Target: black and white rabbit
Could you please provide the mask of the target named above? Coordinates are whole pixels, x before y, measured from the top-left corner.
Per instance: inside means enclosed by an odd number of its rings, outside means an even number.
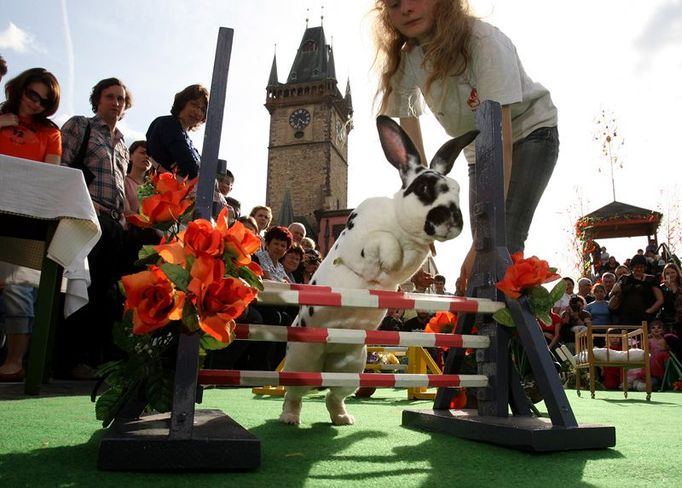
[[[460,234],[463,223],[459,203],[459,184],[447,176],[461,150],[474,140],[478,132],[472,131],[447,142],[438,150],[429,167],[422,166],[417,149],[402,128],[389,117],[379,116],[376,121],[380,140],[387,159],[400,173],[402,187],[392,198],[384,197],[370,198],[362,202],[350,215],[346,227],[312,278],[311,284],[353,289],[397,290],[398,285],[408,280],[420,267],[428,255],[431,243],[452,239]],[[298,343],[293,342],[288,345],[284,371],[362,373],[366,362],[366,347],[360,345]],[[303,306],[295,322],[295,326],[373,330],[377,328],[386,312],[382,309],[341,308],[318,306]],[[358,387],[331,387],[325,401],[333,424],[341,425],[354,423],[354,419],[345,409],[345,398],[353,393]],[[310,387],[287,387],[280,421],[289,424],[300,424],[301,398]]]

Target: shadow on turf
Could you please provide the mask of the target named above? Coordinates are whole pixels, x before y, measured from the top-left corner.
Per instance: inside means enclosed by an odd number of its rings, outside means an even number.
[[[625,405],[629,404],[648,405],[670,405],[677,406],[677,403],[657,401],[653,400],[637,399],[632,398],[628,399],[624,398],[620,399],[606,398],[596,398],[592,400],[596,400],[614,404],[621,404]]]
[[[369,439],[385,442],[392,435],[384,431],[356,430],[358,426],[340,427],[325,423],[315,423],[307,427],[282,426],[278,421],[270,420],[250,430],[261,440],[263,448],[262,469],[282,476],[288,486],[301,486],[313,480],[323,481],[368,482],[373,486],[382,482],[391,483],[401,480],[409,486],[415,486],[416,476],[420,486],[443,486],[446,481],[458,480],[460,486],[505,486],[512,480],[517,481],[532,477],[528,486],[555,485],[558,478],[574,486],[590,487],[594,485],[582,481],[584,468],[589,461],[622,459],[623,455],[614,449],[537,454],[527,453],[439,434],[430,434],[414,430],[414,435],[427,438],[417,445],[394,446],[388,456],[385,450],[358,455],[345,453],[352,450],[355,443]],[[398,425],[395,429],[406,429]]]
[[[282,486],[303,486],[315,481],[364,482],[378,483],[402,481],[407,486],[442,486],[456,480],[460,486],[506,486],[511,481],[529,480],[528,486],[554,485],[558,479],[576,486],[588,487],[593,485],[582,481],[584,468],[588,462],[623,458],[617,450],[575,451],[539,455],[526,453],[438,434],[428,434],[417,431],[406,437],[425,440],[411,445],[396,445],[388,451],[385,447],[358,455],[356,443],[374,439],[383,442],[393,437],[385,431],[334,426],[328,423],[314,423],[305,427],[284,426],[276,420],[269,420],[249,431],[262,440],[262,466],[253,472],[221,473],[195,473],[188,477],[179,473],[147,473],[101,472],[96,469],[97,454],[103,430],[96,431],[85,443],[73,446],[51,447],[47,445],[29,452],[6,454],[0,457],[0,486],[67,486],[77,488],[95,486],[146,486],[164,481],[175,487],[221,486],[229,478],[232,486],[266,486],[273,483]],[[404,427],[397,425],[396,437],[405,437]]]

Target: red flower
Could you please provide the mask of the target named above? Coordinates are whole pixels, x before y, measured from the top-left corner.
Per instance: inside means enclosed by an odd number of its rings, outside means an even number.
[[[166,275],[157,266],[151,266],[149,270],[122,277],[121,281],[126,293],[125,310],[133,310],[133,333],[140,335],[151,332],[166,325],[172,320],[181,320],[185,296],[183,292],[176,290]]]
[[[504,278],[496,284],[496,287],[511,298],[518,299],[525,289],[531,288],[561,278],[552,268],[551,270],[547,261],[541,260],[534,255],[524,260],[522,251],[512,255],[513,264],[507,268]]]
[[[247,228],[240,222],[236,222],[224,233],[225,241],[225,248],[234,256],[237,266],[249,265],[251,262],[251,255],[259,249],[261,244],[260,238]],[[221,226],[220,219],[217,224]]]
[[[177,221],[192,204],[192,199],[186,198],[196,183],[197,177],[190,181],[178,179],[176,175],[169,173],[163,173],[151,179],[157,193],[142,200],[140,207],[140,214],[127,216],[127,220],[134,225],[145,228],[152,227],[157,224]]]
[[[189,223],[183,234],[183,239],[186,252],[198,257],[204,255],[214,257],[221,257],[224,251],[223,236],[220,231],[214,228],[210,221],[203,219],[198,219]]]
[[[424,332],[431,333],[449,333],[455,328],[457,321],[457,315],[448,311],[437,312],[430,320],[424,328]]]
[[[213,281],[207,284],[203,283],[199,278],[194,278],[189,285],[189,289],[196,297],[196,306],[199,316],[199,326],[206,333],[223,343],[230,343],[231,333],[234,328],[234,319],[241,315],[248,305],[256,296],[255,290],[243,284],[239,279],[228,277]]]

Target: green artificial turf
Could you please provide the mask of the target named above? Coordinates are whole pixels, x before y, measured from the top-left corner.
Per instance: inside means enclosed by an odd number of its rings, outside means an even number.
[[[262,445],[262,464],[253,472],[225,473],[137,473],[101,472],[96,469],[98,443],[103,431],[94,417],[94,407],[87,396],[71,394],[28,398],[6,395],[0,391],[0,487],[109,487],[126,488],[138,486],[171,487],[346,487],[353,486],[391,488],[426,487],[569,487],[573,486],[648,487],[680,486],[682,482],[681,414],[682,393],[654,393],[650,402],[645,402],[643,393],[630,393],[628,400],[619,392],[597,392],[597,398],[577,397],[574,391],[566,391],[579,422],[616,426],[617,445],[612,449],[544,454],[530,454],[446,436],[407,429],[401,426],[401,410],[408,408],[431,408],[430,401],[407,401],[405,390],[379,390],[371,399],[349,399],[349,409],[356,417],[356,425],[340,427],[330,425],[324,405],[324,392],[319,392],[305,400],[302,415],[302,425],[297,427],[280,424],[276,419],[281,409],[281,398],[254,397],[249,389],[210,389],[204,393],[204,403],[197,408],[220,408],[259,438]]]

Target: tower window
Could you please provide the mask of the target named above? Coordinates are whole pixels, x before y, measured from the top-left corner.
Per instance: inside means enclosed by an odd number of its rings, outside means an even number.
[[[318,46],[316,42],[312,40],[308,40],[303,44],[302,48],[301,48],[303,52],[310,52],[317,51]]]

